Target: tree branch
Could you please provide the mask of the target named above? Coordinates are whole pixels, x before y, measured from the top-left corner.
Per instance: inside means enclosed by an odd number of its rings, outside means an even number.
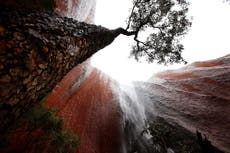
[[[137,39],[136,35],[134,38],[134,40],[139,43],[140,43],[145,46],[147,46],[147,44]]]
[[[136,35],[137,31],[128,31],[123,28],[119,27],[121,28],[118,28],[114,30],[116,36],[117,35],[122,34],[127,36]]]
[[[138,31],[134,38],[135,42],[136,40],[137,46],[137,50],[140,51],[140,43],[145,46],[149,46],[147,44],[139,40],[138,39]],[[150,53],[145,50],[143,50],[146,54],[148,56],[153,59],[154,58]]]
[[[126,29],[127,31],[129,29],[132,16],[133,13],[136,6],[139,1],[136,1],[134,5],[133,6],[131,13],[129,17],[128,22]]]

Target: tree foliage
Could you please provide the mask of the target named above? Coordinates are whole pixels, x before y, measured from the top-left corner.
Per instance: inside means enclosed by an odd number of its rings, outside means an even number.
[[[136,61],[145,56],[148,62],[152,62],[155,60],[159,63],[176,63],[185,62],[181,55],[181,53],[184,48],[180,41],[181,37],[186,34],[188,30],[191,25],[191,23],[187,17],[188,7],[189,3],[184,0],[133,0],[133,7],[131,11],[131,14],[128,19],[126,31],[131,35],[135,35],[133,39],[137,42],[132,48],[131,55],[135,57]],[[141,41],[140,34],[145,31],[150,32],[145,40],[146,41]]]
[[[221,0],[225,3],[229,3],[230,5],[230,0]]]
[[[18,137],[17,133],[25,136],[24,139],[21,139],[22,142],[17,142],[23,145],[24,141],[28,144],[24,149],[25,151],[37,153],[38,152],[67,153],[71,153],[75,152],[77,147],[79,143],[79,139],[76,134],[73,133],[71,129],[63,129],[63,120],[58,117],[57,114],[58,110],[54,108],[50,108],[46,107],[41,104],[35,106],[25,114],[22,117],[17,123],[14,128],[4,133],[0,138],[0,152],[6,148],[12,147],[11,144],[12,139],[8,139],[13,135]]]
[[[31,144],[35,150],[39,149],[39,151],[44,152],[44,151],[56,153],[71,153],[76,151],[76,148],[78,144],[79,139],[78,138],[70,129],[65,130],[63,127],[63,122],[57,115],[57,109],[52,108],[48,108],[42,105],[36,105],[26,116],[27,119],[28,117],[28,123],[30,131],[36,131],[40,129],[41,129],[41,131],[40,135],[33,144]]]

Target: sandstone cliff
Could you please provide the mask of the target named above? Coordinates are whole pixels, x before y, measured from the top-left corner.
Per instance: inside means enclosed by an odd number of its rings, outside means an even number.
[[[65,128],[71,128],[80,138],[80,145],[77,151],[79,153],[117,153],[122,152],[122,135],[121,114],[116,95],[111,91],[111,86],[114,82],[98,70],[89,66],[87,62],[75,67],[74,66],[83,61],[96,51],[110,43],[114,38],[114,33],[107,29],[75,21],[73,19],[56,17],[52,14],[43,13],[39,14],[35,13],[21,12],[14,11],[10,13],[1,9],[0,30],[0,46],[1,50],[0,79],[1,84],[0,123],[2,129],[15,122],[18,116],[29,109],[33,103],[40,101],[54,88],[45,105],[49,107],[56,107],[60,109],[59,116],[63,118]],[[163,117],[170,121],[175,122],[193,132],[198,130],[206,134],[213,144],[219,148],[229,152],[230,141],[229,130],[229,124],[230,120],[229,116],[230,86],[229,82],[230,75],[229,54],[225,57],[205,62],[198,62],[188,66],[179,70],[162,72],[157,74],[152,82],[140,82],[135,84],[136,90],[140,99],[145,106],[149,119],[154,115]],[[89,23],[93,23],[94,1],[89,1],[88,6],[84,6],[82,1],[57,0],[58,8],[56,11],[62,16],[72,17]],[[16,135],[13,139],[13,143],[15,148],[11,148],[8,152],[20,152],[25,151],[26,142],[23,135]],[[74,11],[80,9],[84,15]],[[146,96],[151,100],[141,99]],[[155,82],[156,77],[162,81]],[[101,39],[103,36],[103,41],[95,41]],[[91,52],[86,55],[87,50]]]
[[[119,104],[111,89],[111,81],[106,75],[94,68],[87,67],[86,74],[81,74],[79,78],[79,72],[73,69],[56,87],[53,92],[49,97],[45,105],[49,107],[56,107],[61,109],[59,115],[64,119],[66,128],[71,128],[80,138],[80,145],[77,151],[79,153],[117,153],[121,152],[121,145],[122,147],[121,136],[122,132],[121,125]],[[70,78],[74,78],[73,80]]]
[[[141,95],[146,95],[150,97],[150,102],[146,101],[145,103],[148,114],[153,114],[158,115],[169,120],[177,123],[195,133],[197,129],[206,135],[208,139],[210,139],[213,144],[222,150],[230,153],[230,130],[230,124],[228,124],[230,121],[230,55],[226,55],[226,56],[213,60],[201,62],[196,62],[180,69],[161,72],[156,74],[150,81],[151,83],[145,82],[136,84],[137,93]]]
[[[87,2],[82,0],[55,0],[57,4],[57,8],[55,10],[59,15],[64,16],[65,16],[76,19],[79,21],[83,21],[87,23],[93,23],[94,21],[94,16],[95,12],[96,2],[95,0],[87,0]]]

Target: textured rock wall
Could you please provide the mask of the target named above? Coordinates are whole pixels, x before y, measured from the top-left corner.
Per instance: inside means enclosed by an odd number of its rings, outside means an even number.
[[[93,23],[94,21],[94,16],[95,12],[96,2],[95,0],[86,0],[88,1],[82,0],[56,0],[57,6],[57,7],[55,11],[56,12],[60,15],[63,16],[65,16],[76,19],[79,21],[83,21],[87,23]]]
[[[204,133],[211,142],[221,150],[226,152],[230,152],[230,123],[230,99],[230,55],[213,60],[202,62],[197,62],[177,70],[165,71],[157,74],[153,78],[152,83],[147,82],[138,84],[137,91],[141,96],[146,95],[151,99],[145,102],[147,113],[152,114],[159,115],[171,121],[174,121],[195,133],[197,129],[202,133]],[[156,79],[160,79],[160,81],[156,81]]]
[[[121,136],[122,132],[121,125],[121,116],[119,107],[118,103],[111,90],[111,85],[112,81],[104,74],[103,74],[97,69],[88,67],[89,74],[79,76],[82,81],[75,81],[74,84],[68,84],[73,81],[68,81],[67,78],[62,80],[51,95],[48,97],[48,101],[44,104],[49,107],[56,107],[60,109],[59,115],[64,119],[64,123],[66,128],[70,128],[79,136],[80,140],[80,145],[77,150],[77,153],[120,153],[122,145]],[[70,78],[71,74],[76,74],[77,77],[81,72],[76,73],[76,70],[72,70],[68,76],[65,77]]]
[[[10,8],[23,9],[37,10],[35,11],[46,10],[53,11],[59,15],[59,16],[72,18],[81,21],[88,23],[93,23],[94,21],[94,17],[96,4],[96,0],[2,0],[1,2],[0,0],[0,5],[2,8],[6,7]]]

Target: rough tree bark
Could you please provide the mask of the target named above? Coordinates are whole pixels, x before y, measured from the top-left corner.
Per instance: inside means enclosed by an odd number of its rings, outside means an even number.
[[[53,14],[45,12],[37,12],[14,11],[6,9],[0,9],[0,131],[4,131],[6,129],[22,114],[26,111],[34,104],[39,102],[50,93],[57,83],[74,67],[88,58],[94,53],[108,45],[121,33],[120,30],[111,30],[98,26],[76,21],[72,19],[58,17]]]

